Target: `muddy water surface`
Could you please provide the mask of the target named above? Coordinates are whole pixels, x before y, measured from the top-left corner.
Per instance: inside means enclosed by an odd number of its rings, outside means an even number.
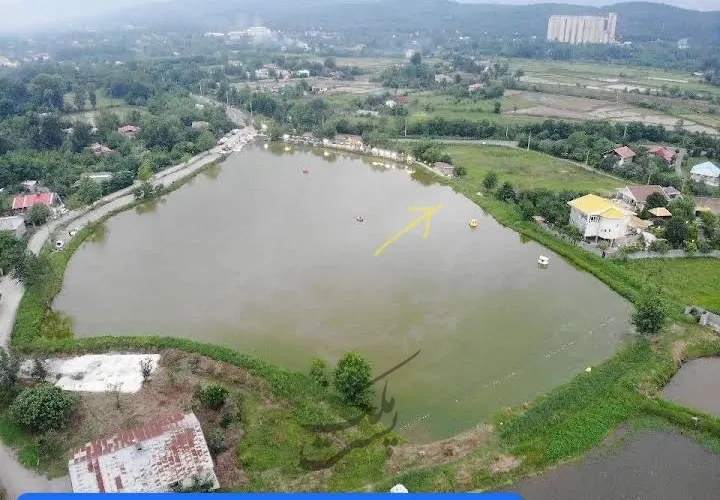
[[[54,306],[73,316],[78,336],[117,334],[155,334],[185,337],[239,349],[294,370],[307,370],[314,355],[333,362],[349,349],[364,354],[379,374],[421,349],[419,356],[389,377],[388,398],[395,397],[399,431],[418,441],[442,438],[474,426],[504,405],[517,405],[547,391],[613,354],[628,329],[629,304],[592,276],[576,269],[535,242],[523,242],[518,234],[496,223],[472,202],[425,175],[371,164],[378,162],[305,151],[276,154],[252,148],[228,159],[219,169],[202,175],[159,203],[112,217],[95,239],[85,242],[70,261],[62,291]],[[376,249],[420,215],[407,208],[443,205],[432,219],[427,239],[423,239],[424,221],[374,257]],[[549,269],[539,269],[536,261],[541,254],[551,256]],[[473,217],[481,223],[473,230],[467,224]]]

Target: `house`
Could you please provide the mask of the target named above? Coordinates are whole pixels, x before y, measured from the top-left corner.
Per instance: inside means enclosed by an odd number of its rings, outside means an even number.
[[[69,453],[69,476],[74,493],[155,493],[172,492],[176,486],[191,487],[195,478],[210,481],[216,490],[219,486],[212,459],[199,422],[194,413],[173,415],[163,418],[157,418],[153,423],[90,442]]]
[[[129,138],[133,138],[140,132],[141,128],[133,125],[125,125],[125,126],[118,128],[118,132],[124,137]]]
[[[661,146],[654,146],[648,150],[648,155],[656,156],[662,158],[669,163],[670,163],[675,159],[676,155],[675,151],[665,147]]]
[[[446,176],[452,176],[453,174],[454,168],[452,165],[445,162],[436,162],[434,165],[435,169],[436,169],[441,173]]]
[[[617,159],[617,165],[621,166],[628,163],[632,163],[633,159],[636,155],[634,151],[627,146],[620,146],[606,153],[606,157],[609,155],[614,155]]]
[[[407,96],[396,96],[394,99],[395,103],[398,105],[407,105],[409,102],[409,97]]]
[[[476,83],[468,86],[468,92],[471,93],[480,90],[484,88],[484,84],[482,83]]]
[[[112,149],[100,143],[95,143],[90,146],[90,147],[93,152],[96,156],[100,156],[111,153],[114,151]]]
[[[191,128],[194,129],[203,129],[209,126],[209,122],[203,121],[193,121],[191,124]]]
[[[309,70],[305,69],[301,70],[298,70],[294,72],[294,76],[298,78],[307,78],[311,75],[310,74]]]
[[[37,180],[26,180],[21,183],[21,187],[26,191],[32,193],[38,192],[39,184]]]
[[[86,178],[90,180],[99,184],[108,181],[112,178],[113,174],[110,172],[94,172],[92,173],[86,173],[81,175],[81,179]],[[73,185],[75,186],[79,185],[80,181],[78,181]]]
[[[38,193],[26,195],[19,195],[13,199],[12,210],[16,213],[23,213],[35,205],[42,204],[51,207],[59,206],[62,202],[57,194],[53,192],[47,192],[45,193]]]
[[[375,117],[379,116],[379,112],[377,111],[361,109],[356,111],[356,115],[359,116],[371,117]]]
[[[658,185],[635,185],[633,186],[625,186],[624,188],[618,189],[619,197],[624,201],[635,207],[639,210],[643,210],[647,199],[652,194],[658,194],[663,197],[668,202],[671,198],[665,190],[666,189]]]
[[[715,215],[720,215],[720,198],[700,197],[694,197],[695,207],[696,212],[702,212],[704,211],[713,213]]]
[[[269,70],[265,68],[263,68],[255,70],[255,78],[260,79],[268,79],[269,77]]]
[[[15,237],[20,238],[24,234],[26,230],[25,219],[19,216],[11,216],[9,217],[4,217],[0,218],[0,231],[10,231]]]
[[[703,183],[707,185],[716,187],[720,186],[720,168],[709,161],[693,166],[690,172],[690,178],[694,181]]]
[[[347,145],[355,147],[362,147],[363,145],[362,138],[361,136],[357,136],[351,135],[352,136],[347,136],[346,143]]]
[[[388,100],[385,102],[385,106],[391,108],[395,107],[397,105],[396,101],[392,100]]]
[[[447,75],[443,74],[436,74],[434,78],[435,82],[440,83],[453,83],[455,80],[451,77]]]
[[[635,214],[618,206],[610,200],[593,194],[589,194],[582,197],[569,201],[567,205],[571,206],[570,223],[580,230],[583,238],[601,238],[612,242],[626,235],[631,219]]]
[[[663,189],[670,199],[673,200],[682,197],[682,193],[678,190],[672,186],[667,186],[669,187],[664,187]]]

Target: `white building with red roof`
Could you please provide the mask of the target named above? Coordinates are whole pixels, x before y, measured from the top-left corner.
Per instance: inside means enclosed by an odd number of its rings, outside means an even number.
[[[122,432],[112,436],[96,440],[69,452],[69,474],[74,493],[155,493],[170,492],[178,486],[189,487],[196,480],[211,482],[214,490],[220,486],[215,472],[212,458],[207,446],[200,423],[194,413],[173,415],[158,419],[151,424]]]
[[[675,159],[676,155],[675,151],[665,147],[661,146],[654,146],[648,150],[648,154],[662,158],[669,163],[670,163]]]
[[[51,207],[60,206],[62,202],[57,194],[53,192],[44,192],[40,193],[36,193],[25,195],[18,195],[13,199],[12,210],[16,212],[24,212],[28,210],[34,205],[41,204]]]
[[[612,150],[610,153],[615,155],[618,159],[617,165],[621,166],[624,164],[631,163],[636,155],[636,153],[626,145],[623,145]]]

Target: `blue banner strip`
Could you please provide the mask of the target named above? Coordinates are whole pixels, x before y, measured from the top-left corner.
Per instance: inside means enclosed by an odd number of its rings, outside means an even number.
[[[385,500],[398,500],[397,495],[420,496],[428,500],[434,499],[443,500],[458,500],[462,497],[471,496],[480,500],[523,500],[519,494],[507,492],[491,493],[379,493],[167,493],[163,494],[141,493],[113,493],[114,496],[132,497],[132,500],[156,500],[158,495],[165,496],[169,500],[200,500],[207,495],[223,496],[225,500],[249,500],[287,500],[289,494],[293,496],[293,500],[367,500],[368,496],[385,497]],[[107,500],[107,494],[29,493],[19,496],[19,500],[78,500],[78,494],[89,500]]]

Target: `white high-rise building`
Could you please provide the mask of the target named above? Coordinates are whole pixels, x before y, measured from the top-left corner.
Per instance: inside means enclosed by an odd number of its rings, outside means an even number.
[[[548,21],[547,40],[552,41],[558,41],[573,44],[609,44],[615,42],[617,19],[617,13],[609,13],[607,17],[597,16],[565,16],[559,15],[551,16]]]

